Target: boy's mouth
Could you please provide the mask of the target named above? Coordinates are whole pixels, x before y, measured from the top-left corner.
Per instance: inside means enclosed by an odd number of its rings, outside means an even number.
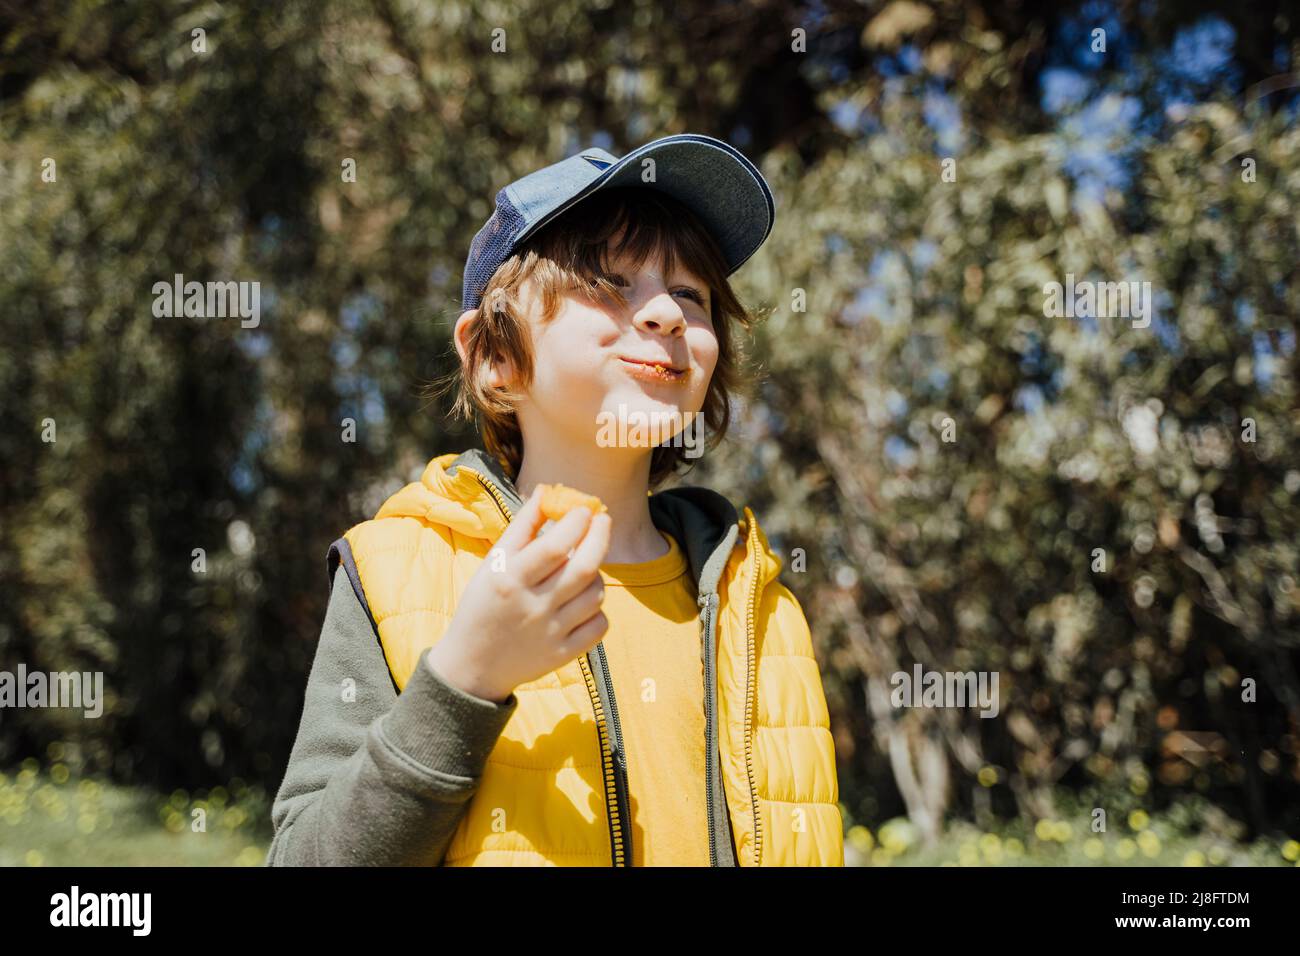
[[[687,378],[688,370],[684,368],[679,368],[667,362],[656,360],[646,360],[636,359],[620,356],[622,362],[632,376],[644,380],[662,382],[678,382]]]

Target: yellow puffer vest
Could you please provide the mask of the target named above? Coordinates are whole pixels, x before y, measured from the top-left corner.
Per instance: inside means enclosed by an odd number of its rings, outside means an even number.
[[[821,679],[805,617],[793,595],[776,579],[781,565],[747,507],[741,520],[724,498],[704,488],[666,490],[651,496],[652,519],[680,541],[699,585],[706,691],[706,726],[713,753],[709,763],[710,861],[721,866],[843,866],[843,838],[833,742]],[[519,705],[499,738],[442,863],[448,866],[516,865],[629,866],[634,821],[629,821],[626,768],[613,688],[601,643],[593,651],[514,691]],[[395,684],[403,689],[424,650],[440,639],[464,588],[521,502],[499,462],[479,450],[433,458],[420,477],[387,500],[374,519],[357,524],[344,535]]]

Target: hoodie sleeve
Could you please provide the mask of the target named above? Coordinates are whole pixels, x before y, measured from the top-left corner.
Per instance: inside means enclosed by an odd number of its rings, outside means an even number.
[[[488,756],[519,702],[513,693],[502,704],[471,695],[442,680],[428,666],[423,655],[401,694],[397,692],[375,630],[342,565],[336,571],[320,641],[308,680],[302,717],[286,773],[272,806],[273,838],[265,865],[438,865],[478,784]]]

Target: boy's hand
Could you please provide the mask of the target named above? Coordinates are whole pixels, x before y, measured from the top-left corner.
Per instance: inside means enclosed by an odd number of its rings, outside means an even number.
[[[576,507],[537,538],[537,532],[547,520],[540,510],[540,495],[535,490],[468,583],[444,636],[427,654],[427,665],[444,680],[475,696],[503,703],[518,685],[542,677],[590,650],[605,634],[609,623],[601,610],[605,587],[598,570],[609,548],[611,520],[607,512],[594,515],[587,507]]]

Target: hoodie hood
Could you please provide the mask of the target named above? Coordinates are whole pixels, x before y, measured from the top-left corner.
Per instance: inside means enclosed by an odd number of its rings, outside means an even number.
[[[509,523],[504,508],[512,515],[522,507],[522,499],[499,460],[477,448],[463,453],[442,455],[429,462],[418,482],[412,482],[388,499],[375,517],[415,517],[450,528],[460,534],[494,543]],[[719,580],[738,542],[752,529],[756,536],[761,587],[777,576],[782,565],[746,507],[743,520],[727,498],[707,488],[690,486],[664,490],[650,495],[651,519],[658,528],[674,536],[684,551],[700,596],[717,592]]]

